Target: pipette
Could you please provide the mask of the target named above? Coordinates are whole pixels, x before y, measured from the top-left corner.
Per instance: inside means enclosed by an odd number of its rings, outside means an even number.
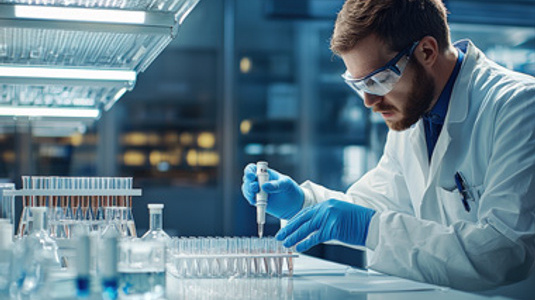
[[[262,189],[262,185],[269,180],[269,175],[267,171],[268,167],[268,163],[264,161],[259,161],[261,162],[257,162],[257,178],[260,190],[256,197],[257,217],[258,231],[258,235],[261,239],[263,236],[265,220],[266,207],[267,207],[268,194]]]

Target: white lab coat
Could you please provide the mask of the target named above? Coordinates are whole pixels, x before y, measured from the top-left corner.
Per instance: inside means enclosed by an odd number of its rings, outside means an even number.
[[[377,165],[344,193],[333,191],[308,181],[301,185],[305,193],[305,206],[334,198],[373,208],[377,211],[370,223],[366,246],[375,252],[367,258],[369,267],[378,271],[412,279],[465,290],[482,290],[522,280],[530,273],[535,257],[535,78],[505,69],[492,62],[469,41],[461,41],[455,45],[466,54],[453,89],[448,112],[430,163],[428,157],[422,120],[403,132],[389,131],[384,154]],[[465,211],[453,175],[458,171],[464,175],[474,199],[469,201],[471,212]]]

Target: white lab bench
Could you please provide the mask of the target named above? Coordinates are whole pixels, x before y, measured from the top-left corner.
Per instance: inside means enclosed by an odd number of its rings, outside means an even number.
[[[430,300],[452,299],[461,300],[494,299],[508,299],[501,297],[487,297],[432,285],[424,284],[391,276],[371,273],[344,265],[300,254],[294,261],[294,273],[292,277],[272,278],[249,278],[203,279],[196,278],[188,279],[180,279],[167,275],[167,299],[324,299],[355,299],[378,300],[386,299],[401,300]]]

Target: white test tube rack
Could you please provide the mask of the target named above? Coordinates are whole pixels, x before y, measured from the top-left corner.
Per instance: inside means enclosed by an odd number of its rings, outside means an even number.
[[[5,195],[22,197],[22,204],[23,210],[19,222],[17,234],[21,237],[27,234],[29,219],[29,207],[48,207],[50,211],[49,218],[52,236],[59,238],[70,238],[72,233],[69,229],[63,229],[63,235],[59,234],[55,229],[72,226],[77,223],[82,223],[95,228],[102,227],[106,218],[108,222],[112,216],[104,216],[106,208],[114,209],[114,218],[117,213],[117,220],[123,218],[127,227],[135,236],[135,224],[131,215],[132,203],[132,196],[142,196],[141,189],[132,189],[132,178],[106,177],[63,177],[23,176],[23,188],[19,190],[4,191]],[[131,218],[131,224],[126,224],[129,218]],[[119,216],[118,211],[125,215]]]
[[[293,259],[299,256],[290,249],[283,247],[281,243],[273,238],[227,237],[174,237],[168,245],[168,256],[167,269],[170,274],[179,278],[221,278],[238,277],[242,278],[255,277],[280,277],[293,275]]]

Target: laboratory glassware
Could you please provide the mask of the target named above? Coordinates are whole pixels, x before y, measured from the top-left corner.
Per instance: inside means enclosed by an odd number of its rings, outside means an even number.
[[[120,243],[120,258],[118,267],[119,273],[119,289],[120,297],[126,299],[136,299],[141,297],[144,299],[159,299],[165,296],[166,244],[160,240],[148,240],[134,239],[132,240],[122,240]]]
[[[83,233],[78,236],[76,243],[76,284],[77,296],[79,299],[84,298],[88,298],[90,295],[90,262],[91,258],[90,247],[90,238],[88,233]]]
[[[238,277],[279,277],[293,274],[293,258],[298,256],[290,249],[283,247],[281,242],[271,237],[267,238],[243,237],[176,237],[169,243],[167,269],[171,275],[181,278],[215,278]]]
[[[12,277],[12,265],[13,237],[13,230],[7,218],[2,218],[0,221],[0,298],[2,299],[6,298],[9,294],[10,285]]]
[[[165,243],[166,243],[170,240],[170,236],[163,230],[163,212],[164,204],[148,204],[149,213],[150,221],[150,227],[148,231],[140,238],[143,240],[160,240]]]
[[[46,284],[49,277],[52,273],[60,270],[60,264],[58,252],[58,247],[56,241],[51,238],[48,232],[47,215],[47,207],[31,207],[31,230],[29,235],[24,237],[22,243],[24,248],[22,252],[24,253],[22,264],[22,275],[19,279],[21,282],[19,286],[19,293],[25,297],[30,297],[38,293]]]
[[[4,191],[10,190],[14,190],[14,183],[0,183],[0,218],[1,226],[11,231],[11,236],[14,237],[14,196],[10,195],[4,195]]]
[[[102,238],[99,248],[99,263],[98,272],[101,281],[102,299],[105,300],[114,300],[118,298],[118,261],[119,257],[118,240],[118,236],[109,234],[111,235]]]
[[[44,255],[48,259],[59,265],[58,247],[56,241],[50,236],[48,228],[47,207],[31,207],[32,219],[32,225],[31,231],[27,239],[30,247],[33,247],[40,252],[39,255]]]

